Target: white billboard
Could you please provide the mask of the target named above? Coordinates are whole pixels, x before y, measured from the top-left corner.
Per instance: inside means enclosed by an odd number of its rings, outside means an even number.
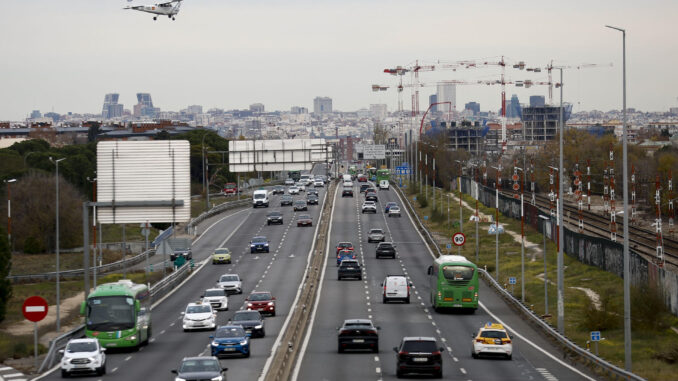
[[[385,145],[363,145],[363,159],[369,160],[370,159],[385,159]]]
[[[328,145],[324,139],[288,139],[284,140],[235,140],[229,141],[229,172],[275,171],[302,170],[312,170],[313,163],[324,162],[332,158],[332,147]]]
[[[97,202],[105,205],[96,207],[97,217],[100,223],[183,222],[190,220],[190,146],[187,140],[166,141],[105,141],[97,143]],[[183,200],[183,206],[176,205]],[[175,206],[171,206],[173,199]]]

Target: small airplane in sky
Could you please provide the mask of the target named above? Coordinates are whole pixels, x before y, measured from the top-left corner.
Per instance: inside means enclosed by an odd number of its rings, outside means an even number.
[[[154,5],[146,5],[128,6],[123,9],[137,10],[138,11],[150,13],[156,15],[167,15],[170,19],[175,20],[175,15],[177,15],[180,9],[180,5],[183,0],[172,0],[167,2],[152,4]],[[157,16],[153,16],[153,20],[157,20]]]

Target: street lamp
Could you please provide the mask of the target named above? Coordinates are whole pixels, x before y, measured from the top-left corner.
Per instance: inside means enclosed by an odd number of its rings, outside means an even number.
[[[56,331],[59,332],[60,330],[60,281],[59,266],[60,268],[59,259],[59,163],[67,158],[63,158],[55,160],[51,157],[48,157],[50,161],[55,164],[56,168],[56,236],[56,302]]]
[[[628,232],[629,220],[628,213],[624,213],[623,220],[623,277],[624,299],[624,337],[625,359],[625,369],[630,372],[632,368],[631,337],[631,319],[630,284],[630,262]],[[623,73],[623,173],[623,210],[628,210],[628,174],[627,165],[628,160],[627,151],[627,128],[626,95],[626,51],[625,47],[626,35],[626,30],[615,26],[606,25],[607,28],[613,29],[622,33]]]
[[[525,301],[525,265],[524,261],[525,257],[524,234],[524,199],[523,194],[524,188],[525,172],[523,168],[518,167],[514,167],[515,171],[520,171],[522,174],[522,179],[519,179],[520,183],[520,204],[521,226],[521,299],[524,304]]]
[[[206,190],[206,183],[205,162],[205,157],[204,153],[205,153],[204,143],[205,137],[209,134],[205,133],[204,134],[201,141],[201,155],[202,167],[203,187],[203,191],[207,196],[208,190],[207,188]],[[209,210],[209,206],[207,206],[208,211]]]
[[[459,209],[460,213],[459,220],[459,232],[463,233],[463,227],[462,206],[462,200],[461,183],[461,179],[463,168],[462,169],[463,162],[459,160],[455,160],[455,162],[459,163],[459,170],[460,170],[458,178],[459,203]],[[458,254],[461,255],[461,246],[458,246]]]
[[[96,237],[97,229],[96,222],[97,218],[96,213],[96,190],[97,178],[86,177],[87,181],[93,184],[93,196],[92,200],[95,204],[93,207],[93,226],[92,224],[93,232],[93,277],[93,287],[96,288],[97,286],[97,259],[96,261],[97,253],[97,235]]]
[[[12,246],[11,243],[11,193],[10,184],[17,181],[13,177],[13,179],[3,180],[3,182],[7,184],[7,202],[8,207],[7,211],[8,229],[7,227],[8,233],[8,245],[11,251]]]
[[[550,217],[539,214],[539,218],[543,220],[543,249],[544,271],[544,297],[545,309],[544,316],[548,316],[548,282],[547,271],[546,248],[546,222],[550,220]]]
[[[495,278],[498,283],[499,281],[499,182],[501,170],[501,157],[499,160],[499,167],[492,166],[497,172],[495,187],[496,193],[495,195],[496,201],[495,230],[495,235],[496,237],[495,242],[496,246],[495,257],[495,267],[496,265],[495,274]]]

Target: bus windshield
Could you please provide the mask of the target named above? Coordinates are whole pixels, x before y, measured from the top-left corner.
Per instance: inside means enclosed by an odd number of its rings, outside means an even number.
[[[87,303],[87,315],[86,319],[87,329],[95,331],[113,331],[130,329],[135,326],[134,297],[126,296],[109,296],[107,297],[100,297],[90,298]]]
[[[445,265],[442,269],[442,273],[446,280],[451,281],[470,281],[473,277],[474,272],[474,268],[472,267],[457,265]]]

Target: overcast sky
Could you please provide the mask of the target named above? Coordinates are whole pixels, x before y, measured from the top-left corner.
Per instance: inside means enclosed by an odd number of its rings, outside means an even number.
[[[665,111],[678,105],[678,0],[533,1],[379,0],[185,0],[175,22],[163,17],[154,22],[150,14],[122,10],[128,3],[121,0],[3,0],[0,24],[0,120],[22,120],[31,110],[100,113],[105,93],[118,92],[125,107],[131,109],[137,92],[151,92],[156,108],[176,111],[192,104],[228,109],[245,108],[256,102],[264,103],[267,110],[288,110],[292,105],[312,108],[314,96],[331,96],[335,110],[352,111],[377,103],[387,103],[390,112],[398,106],[396,90],[373,94],[371,84],[396,85],[396,78],[383,73],[384,68],[421,62],[498,59],[503,55],[509,62],[524,61],[529,65],[545,67],[552,59],[556,64],[611,63],[615,66],[565,71],[565,101],[575,104],[575,111],[621,109],[622,50],[621,33],[604,28],[605,23],[627,28],[628,106],[648,111]],[[458,86],[457,109],[469,101],[479,101],[482,110],[497,110],[500,106],[500,86]],[[498,68],[478,70],[446,71],[421,74],[421,82],[430,83],[445,79],[470,80],[500,78]],[[523,89],[507,86],[507,98],[516,93],[524,104],[530,95],[547,95],[546,85]],[[507,69],[507,79],[547,80],[545,75],[529,75]],[[425,110],[428,95],[436,90],[432,87],[422,89],[421,108]],[[405,107],[409,109],[409,90],[403,92]]]

